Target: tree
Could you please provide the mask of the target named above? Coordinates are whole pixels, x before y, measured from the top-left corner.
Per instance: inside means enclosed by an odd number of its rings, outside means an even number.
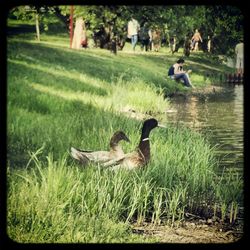
[[[55,11],[54,7],[44,6],[26,5],[24,6],[18,6],[14,8],[10,11],[9,15],[13,16],[19,20],[29,21],[34,22],[36,31],[36,37],[39,42],[40,40],[40,27],[42,26],[44,31],[47,31],[49,23],[53,20],[54,15]]]
[[[36,36],[38,41],[40,41],[40,35],[39,18],[39,12],[41,12],[39,8],[34,6],[30,6],[26,5],[27,6],[19,6],[15,8],[11,11],[12,14],[18,18],[16,19],[27,20],[35,20]]]
[[[236,44],[239,40],[239,38],[243,37],[243,14],[241,10],[235,6],[207,6],[206,13],[207,29],[209,33],[210,31],[214,41],[214,45],[215,53],[231,55],[234,53],[234,48]]]
[[[132,13],[142,26],[145,21],[152,27],[157,27],[168,42],[170,36],[176,35],[177,39],[181,43],[187,35],[191,36],[196,28],[199,30],[203,38],[211,37],[213,42],[214,50],[213,52],[219,54],[232,54],[234,46],[243,35],[243,16],[242,12],[237,6],[223,5],[210,6],[194,5],[156,5],[152,6],[148,5],[144,6],[130,5],[78,5],[74,7],[74,21],[78,17],[82,17],[89,32],[93,37],[96,47],[108,48],[111,40],[115,38],[118,44],[120,42],[122,48],[126,40],[127,30],[127,25]],[[25,11],[25,6],[19,6],[11,12],[19,18],[35,20],[35,13],[39,14],[39,21],[43,24],[45,31],[52,16],[56,15],[65,25],[69,30],[69,24],[70,6],[38,6],[40,7],[29,6],[35,12],[29,12]]]

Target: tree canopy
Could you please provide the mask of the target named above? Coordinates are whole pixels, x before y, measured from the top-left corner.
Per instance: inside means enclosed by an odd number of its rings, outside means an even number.
[[[125,33],[127,24],[132,14],[138,20],[141,26],[144,22],[148,22],[151,28],[157,28],[161,30],[164,37],[168,41],[170,36],[176,35],[178,41],[193,34],[195,29],[199,29],[200,33],[203,38],[211,37],[214,45],[214,53],[219,54],[229,54],[233,53],[234,46],[243,36],[243,14],[240,8],[236,6],[226,5],[174,5],[156,5],[152,6],[148,5],[145,6],[141,5],[76,5],[74,8],[74,18],[81,16],[84,20],[89,31],[96,32],[103,28],[120,35]],[[68,27],[68,23],[70,12],[70,5],[66,6],[29,6],[39,12],[42,18],[46,14],[53,14],[60,18],[61,21],[65,23],[65,27]],[[27,11],[27,6],[18,6],[9,13],[23,19],[27,18],[32,19],[32,13]],[[43,18],[45,27],[49,21],[48,15],[47,18]]]

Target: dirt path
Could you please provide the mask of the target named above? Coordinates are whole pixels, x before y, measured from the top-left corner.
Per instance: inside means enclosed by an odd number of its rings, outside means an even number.
[[[191,90],[190,95],[207,95],[222,94],[229,91],[233,91],[231,90],[233,89],[228,87],[222,86],[211,85],[206,87],[200,88],[196,88]]]
[[[229,243],[238,241],[242,237],[243,233],[242,228],[226,229],[222,226],[216,225],[209,225],[204,223],[190,222],[184,222],[181,226],[177,227],[163,226],[156,226],[154,227],[150,225],[144,225],[140,227],[133,226],[133,233],[140,234],[147,238],[156,237],[159,241],[159,243]]]

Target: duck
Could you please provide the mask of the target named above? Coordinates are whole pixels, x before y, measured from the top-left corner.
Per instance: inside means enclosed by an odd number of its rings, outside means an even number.
[[[166,126],[159,124],[157,120],[153,118],[151,118],[144,121],[141,132],[141,135],[140,139],[139,144],[133,152],[125,154],[125,155],[119,158],[115,158],[101,165],[104,167],[109,168],[112,170],[125,169],[130,170],[138,168],[145,166],[149,162],[150,158],[150,148],[149,135],[152,129],[156,128],[157,127],[161,127],[166,128]]]
[[[122,148],[120,144],[119,146],[119,142],[123,140],[127,142],[131,142],[130,141],[126,134],[122,131],[116,131],[113,135],[110,140],[109,147],[110,145],[110,151],[95,151],[83,150],[72,147],[71,146],[71,151],[70,153],[72,157],[73,158],[83,165],[87,165],[92,162],[93,163],[104,163],[111,160],[115,158],[122,158],[125,154]]]

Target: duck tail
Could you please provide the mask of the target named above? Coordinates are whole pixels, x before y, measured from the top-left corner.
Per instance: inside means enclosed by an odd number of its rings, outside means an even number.
[[[82,164],[85,165],[89,162],[89,158],[81,152],[75,148],[73,147],[71,147],[71,151],[70,153],[72,157],[73,158],[77,160]]]

